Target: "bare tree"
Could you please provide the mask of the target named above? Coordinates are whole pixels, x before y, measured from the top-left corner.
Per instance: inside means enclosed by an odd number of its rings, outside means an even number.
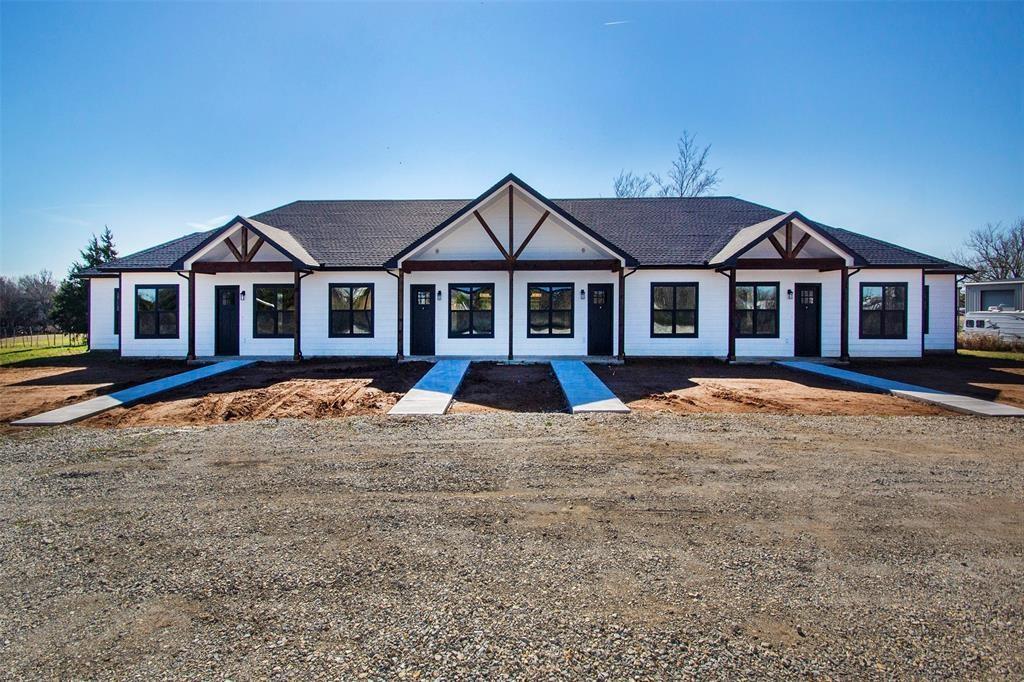
[[[673,161],[665,179],[659,174],[636,175],[631,171],[622,171],[613,183],[616,196],[621,198],[648,196],[652,188],[656,187],[656,195],[663,197],[696,197],[708,194],[720,183],[719,170],[708,168],[710,144],[700,148],[696,143],[696,137],[685,130],[677,142],[677,156]]]
[[[631,171],[621,171],[614,181],[614,189],[616,198],[634,198],[647,196],[652,186],[653,182],[649,176],[635,174]]]
[[[1024,217],[1020,217],[1011,226],[1005,226],[1001,223],[989,223],[984,227],[973,230],[966,239],[963,248],[956,251],[953,256],[954,260],[978,271],[971,277],[976,281],[985,281],[1024,278]]]

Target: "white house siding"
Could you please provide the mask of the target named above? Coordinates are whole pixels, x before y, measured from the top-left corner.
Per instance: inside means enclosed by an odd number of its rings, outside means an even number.
[[[337,271],[317,272],[302,280],[301,301],[301,336],[302,352],[304,356],[393,356],[397,353],[397,278],[381,270],[369,271]],[[373,312],[374,332],[373,337],[331,338],[329,334],[329,284],[372,284],[374,288]]]
[[[918,269],[894,269],[866,268],[850,277],[849,290],[849,316],[850,332],[849,349],[851,357],[919,357],[922,352],[922,271]],[[870,283],[907,283],[907,335],[905,339],[860,339],[860,285]]]
[[[841,324],[840,315],[841,307],[841,271],[820,272],[816,270],[739,270],[736,276],[737,284],[752,282],[779,282],[779,338],[736,338],[736,357],[784,357],[794,355],[795,306],[795,284],[821,284],[821,353],[823,357],[836,357],[840,356]],[[794,292],[792,300],[788,295],[789,290]]]
[[[639,269],[625,279],[626,296],[625,317],[625,349],[628,356],[705,356],[726,357],[728,349],[728,278],[712,270],[700,269]],[[691,338],[651,338],[651,284],[656,283],[675,283],[696,282],[698,286],[698,336]]]
[[[405,275],[404,315],[406,322],[403,342],[405,347],[404,354],[409,355],[412,326],[410,313],[411,305],[410,287],[415,284],[433,284],[441,296],[439,301],[435,296],[435,354],[445,356],[507,356],[508,344],[508,273],[500,271],[461,271],[457,272],[415,272]],[[485,284],[494,283],[494,338],[448,338],[449,284]]]
[[[114,298],[118,283],[117,277],[94,277],[89,280],[90,293],[89,312],[89,342],[91,350],[117,350],[119,345],[118,335],[114,333]]]
[[[173,272],[148,272],[138,273],[124,272],[121,279],[122,334],[121,345],[122,355],[138,357],[183,357],[187,356],[188,338],[188,281]],[[173,285],[178,287],[178,309],[179,321],[177,338],[167,339],[138,339],[135,335],[135,293],[136,285],[155,284]]]
[[[514,283],[514,355],[519,356],[586,356],[588,346],[588,284],[613,284],[612,353],[617,353],[618,306],[618,274],[608,271],[516,271]],[[569,338],[529,338],[527,329],[528,311],[528,285],[544,283],[571,283],[573,287],[574,315],[573,337]],[[507,298],[503,308],[507,317]],[[579,296],[582,289],[585,293],[583,299]]]
[[[294,284],[293,272],[275,273],[239,273],[197,274],[195,302],[196,310],[196,326],[195,331],[196,355],[200,357],[215,355],[215,286],[239,286],[240,292],[244,292],[245,299],[239,301],[239,351],[241,355],[272,356],[283,356],[292,357],[294,352],[294,341],[292,337],[282,338],[253,338],[253,325],[254,285],[259,284]],[[187,308],[187,282],[182,280],[183,306]],[[182,333],[187,345],[187,328]],[[308,278],[303,283],[303,294],[306,289]]]
[[[955,275],[926,275],[925,283],[929,288],[929,330],[925,337],[925,350],[955,350],[955,307],[957,303]]]

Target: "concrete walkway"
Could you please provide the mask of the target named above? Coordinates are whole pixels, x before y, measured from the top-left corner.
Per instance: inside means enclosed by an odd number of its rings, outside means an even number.
[[[446,412],[470,365],[470,359],[445,359],[437,362],[393,407],[389,412],[390,415],[440,415]]]
[[[16,421],[11,425],[22,426],[49,426],[71,423],[94,415],[112,408],[132,403],[157,394],[211,377],[232,371],[255,362],[251,359],[219,362],[146,383],[126,389]]]
[[[936,405],[960,412],[982,416],[1011,416],[1024,417],[1024,410],[1008,405],[955,394],[890,380],[816,363],[799,361],[780,361],[775,364],[792,369],[827,377],[847,383],[863,386],[879,391],[906,398]]]
[[[626,413],[630,411],[582,361],[576,360],[555,360],[550,363],[565,395],[572,413],[592,413],[596,412],[615,413]]]

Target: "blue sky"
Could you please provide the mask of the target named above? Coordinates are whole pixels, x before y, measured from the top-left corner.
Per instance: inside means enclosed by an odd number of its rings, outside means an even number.
[[[511,170],[549,197],[611,196],[611,181],[620,169],[664,171],[684,128],[713,144],[712,157],[724,180],[717,190],[945,257],[971,228],[1024,215],[1024,3],[866,4],[294,4],[22,4],[2,3],[0,271],[11,276],[48,268],[61,276],[91,232],[110,224],[123,253],[300,198],[472,197]]]

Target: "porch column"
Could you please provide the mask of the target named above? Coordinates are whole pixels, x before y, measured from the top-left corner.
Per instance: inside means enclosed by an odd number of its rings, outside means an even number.
[[[735,330],[735,307],[736,285],[736,268],[729,269],[729,288],[727,306],[728,304],[728,349],[727,360],[731,362],[736,360],[735,343],[736,339]]]
[[[294,292],[295,314],[294,349],[293,357],[296,362],[302,360],[301,347],[301,284],[302,278],[300,270],[294,270]]]
[[[187,361],[194,361],[196,357],[195,330],[196,328],[196,310],[195,299],[196,293],[195,289],[196,279],[195,271],[190,269],[188,273],[188,342]]]
[[[841,272],[841,328],[840,359],[845,362],[849,360],[849,268],[844,265]]]
[[[400,268],[397,279],[398,284],[397,305],[397,348],[396,359],[401,360],[404,356],[404,271]]]
[[[625,308],[625,268],[620,266],[618,276],[618,357],[621,362],[625,356],[624,349],[625,322],[624,318]]]
[[[92,314],[91,305],[91,298],[92,278],[85,278],[85,290],[86,312],[85,316],[86,330],[85,329],[87,351],[92,351],[91,336],[91,318]]]
[[[508,360],[513,360],[513,344],[514,326],[513,322],[514,304],[514,269],[510,262],[508,273],[509,277],[508,306],[508,319],[509,323],[508,340]]]

